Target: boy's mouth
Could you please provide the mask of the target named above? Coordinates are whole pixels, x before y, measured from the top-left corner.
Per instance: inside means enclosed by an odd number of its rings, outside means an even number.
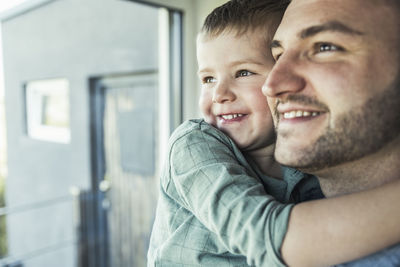
[[[219,117],[223,118],[225,120],[230,120],[240,117],[244,116],[244,114],[228,114],[226,115],[219,115]]]
[[[231,122],[238,121],[242,119],[243,119],[244,116],[246,116],[246,114],[236,113],[231,113],[233,114],[228,114],[218,115],[217,117],[221,120],[225,122]]]

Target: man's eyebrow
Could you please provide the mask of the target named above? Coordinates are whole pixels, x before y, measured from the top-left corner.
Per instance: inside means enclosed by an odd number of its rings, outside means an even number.
[[[311,37],[322,32],[338,32],[351,35],[363,35],[363,33],[352,28],[338,21],[330,21],[320,25],[312,26],[303,30],[298,34],[299,38],[304,39]]]

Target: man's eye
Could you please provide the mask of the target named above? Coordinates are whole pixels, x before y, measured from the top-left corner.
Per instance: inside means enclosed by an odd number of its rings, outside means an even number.
[[[273,59],[276,61],[274,62],[278,61],[282,54],[281,53],[279,54],[273,55]]]
[[[329,43],[319,43],[315,44],[315,51],[316,53],[323,52],[328,52],[343,51],[343,48],[339,46]]]
[[[203,83],[212,83],[216,81],[217,80],[213,77],[210,76],[206,77],[205,77],[202,79]]]
[[[244,77],[249,76],[255,73],[252,72],[247,70],[241,70],[236,73],[236,78],[240,77]]]

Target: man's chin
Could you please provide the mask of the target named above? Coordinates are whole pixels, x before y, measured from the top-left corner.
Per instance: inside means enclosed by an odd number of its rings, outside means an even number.
[[[297,168],[300,167],[301,160],[300,159],[298,156],[298,153],[294,152],[291,152],[295,150],[290,149],[292,148],[282,147],[278,147],[278,144],[275,149],[275,160],[280,164],[285,166]]]
[[[280,165],[296,169],[302,172],[312,174],[317,174],[322,171],[326,168],[328,168],[326,165],[325,167],[319,166],[314,166],[310,164],[305,164],[304,162],[300,162],[295,160],[287,160],[276,158],[276,160]]]
[[[277,147],[275,151],[275,160],[281,165],[289,167],[294,168],[303,172],[316,175],[323,174],[328,171],[347,161],[348,159],[336,157],[334,162],[331,157],[330,153],[325,151],[324,153],[315,153],[317,149],[315,144],[309,146],[315,148],[313,149],[299,148],[293,149],[293,147]],[[348,161],[351,161],[350,158]]]
[[[306,149],[296,148],[284,146],[280,147],[277,146],[275,152],[275,160],[281,165],[297,169],[303,172],[310,173],[316,173],[322,169],[327,168],[326,164],[318,164],[318,161],[312,159]]]

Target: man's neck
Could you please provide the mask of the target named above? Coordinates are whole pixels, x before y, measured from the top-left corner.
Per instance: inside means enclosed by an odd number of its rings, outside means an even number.
[[[355,161],[349,162],[333,167],[314,172],[315,175],[318,176],[323,193],[328,197],[336,196],[370,189],[400,178],[400,137],[398,137],[383,148],[375,153],[362,158]]]

